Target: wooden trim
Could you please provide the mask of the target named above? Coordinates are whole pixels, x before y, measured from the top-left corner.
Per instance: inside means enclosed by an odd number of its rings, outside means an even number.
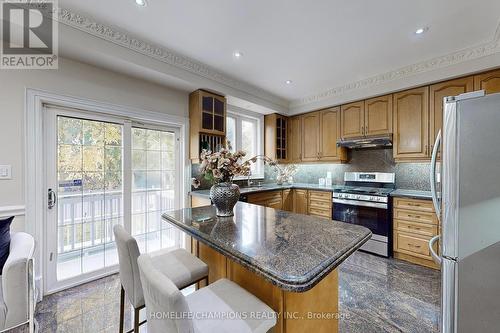
[[[16,205],[18,206],[1,206],[0,209],[0,218],[4,218],[14,216],[24,216],[25,214],[25,206],[21,205]]]
[[[434,262],[434,261],[421,258],[412,256],[404,253],[394,252],[393,254],[395,259],[403,260],[411,263],[430,268],[438,270],[440,270],[440,266]]]

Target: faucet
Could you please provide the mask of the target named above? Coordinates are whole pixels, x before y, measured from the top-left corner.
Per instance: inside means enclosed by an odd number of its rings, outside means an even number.
[[[249,174],[247,177],[247,187],[250,187],[254,185],[254,183],[250,178],[251,175]]]

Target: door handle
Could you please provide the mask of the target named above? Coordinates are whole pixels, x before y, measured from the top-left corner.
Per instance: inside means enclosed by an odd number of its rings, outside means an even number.
[[[57,202],[57,196],[55,192],[50,188],[48,190],[48,209],[53,209],[55,206]]]
[[[441,264],[442,258],[435,252],[433,247],[436,242],[440,239],[440,235],[437,235],[430,239],[428,244],[431,255],[433,259],[437,264]]]
[[[432,197],[432,201],[434,205],[435,211],[439,221],[441,221],[441,208],[439,204],[438,199],[436,185],[436,173],[437,157],[439,148],[441,144],[442,134],[440,130],[437,135],[434,145],[433,149],[431,162],[430,179],[431,191]]]

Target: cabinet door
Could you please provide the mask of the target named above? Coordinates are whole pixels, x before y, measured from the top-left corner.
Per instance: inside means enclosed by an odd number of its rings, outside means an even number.
[[[306,114],[302,118],[303,141],[302,144],[302,161],[319,161],[320,122],[320,116],[319,112],[314,112]]]
[[[225,135],[226,104],[226,101],[224,97],[213,94],[203,91],[201,91],[200,95],[201,115],[201,130],[205,133]]]
[[[301,161],[302,157],[302,121],[301,116],[295,116],[290,119],[289,124],[290,122],[289,129],[289,135],[288,137],[290,142],[288,148],[289,148],[290,160],[293,163]]]
[[[422,87],[394,94],[394,130],[395,134],[393,151],[395,160],[423,160],[429,157],[429,87]]]
[[[383,135],[392,134],[393,130],[393,118],[392,95],[387,95],[365,100],[365,136],[379,135]]]
[[[308,192],[309,191],[305,190],[295,189],[297,190],[292,190],[294,191],[293,198],[293,212],[298,214],[302,214],[306,215],[308,212]]]
[[[345,105],[341,106],[341,137],[345,139],[345,138],[349,138],[360,137],[364,135],[364,101],[352,103]]]
[[[474,90],[485,90],[486,94],[499,93],[500,91],[500,69],[493,71],[477,75],[474,76]]]
[[[337,147],[337,142],[340,138],[340,107],[335,107],[320,112],[320,159],[325,161],[332,160],[338,160],[340,157],[340,148]]]
[[[443,120],[444,98],[450,96],[455,96],[464,93],[473,91],[473,76],[461,78],[436,84],[430,86],[430,151],[432,152],[433,145],[438,132],[442,128]]]
[[[283,210],[292,212],[293,210],[293,191],[289,189],[287,190],[283,190],[283,206],[282,208]]]

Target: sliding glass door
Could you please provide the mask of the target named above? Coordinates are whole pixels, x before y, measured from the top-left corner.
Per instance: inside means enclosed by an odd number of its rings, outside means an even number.
[[[47,152],[46,161],[47,187],[46,245],[47,260],[45,272],[46,290],[50,292],[90,280],[117,270],[118,259],[113,234],[113,225],[122,224],[138,241],[141,252],[149,252],[168,247],[182,247],[184,238],[178,230],[161,221],[162,212],[180,207],[180,173],[178,133],[176,129],[143,124],[139,125],[125,119],[99,116],[87,112],[47,106],[44,123]]]

